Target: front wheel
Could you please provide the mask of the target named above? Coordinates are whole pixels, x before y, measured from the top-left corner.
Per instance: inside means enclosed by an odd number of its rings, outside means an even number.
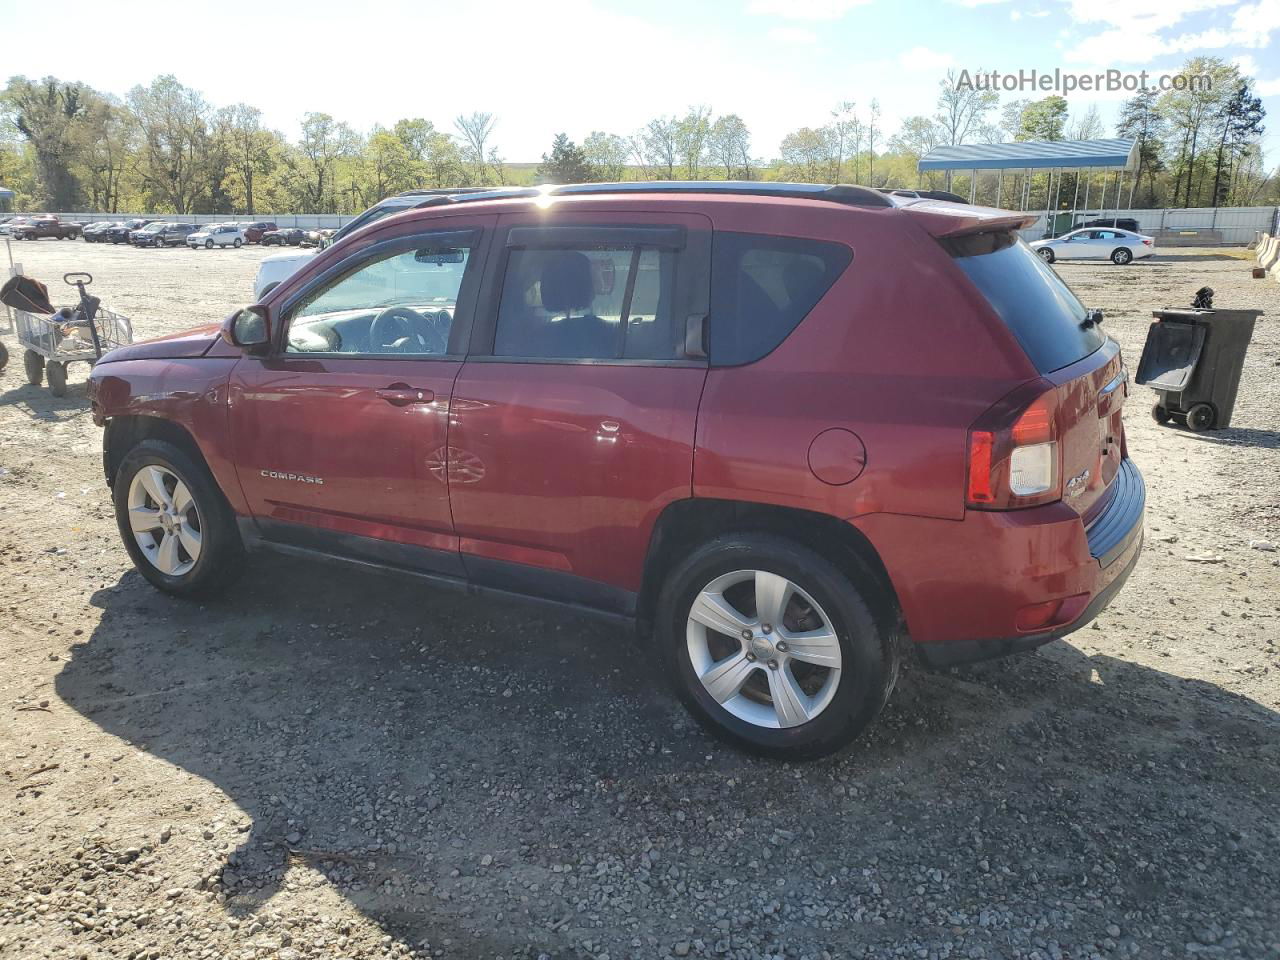
[[[1186,411],[1186,425],[1192,432],[1200,432],[1212,428],[1215,418],[1213,407],[1207,403],[1196,403]]]
[[[27,349],[23,354],[24,369],[28,382],[34,386],[39,386],[43,381],[45,362],[43,357],[33,350]]]
[[[184,450],[163,440],[146,439],[130,450],[119,467],[114,483],[113,496],[119,531],[137,571],[159,589],[180,596],[206,596],[220,591],[239,575],[243,566],[243,549],[233,513],[208,470]]]
[[[829,754],[849,744],[879,713],[895,684],[898,662],[894,642],[877,624],[859,587],[825,558],[791,541],[768,534],[736,534],[719,537],[698,549],[671,573],[659,598],[656,640],[680,699],[712,734],[754,752],[783,759],[813,758]]]
[[[1110,259],[1117,265],[1125,265],[1131,262],[1133,258],[1132,252],[1126,248],[1117,248],[1111,255]]]

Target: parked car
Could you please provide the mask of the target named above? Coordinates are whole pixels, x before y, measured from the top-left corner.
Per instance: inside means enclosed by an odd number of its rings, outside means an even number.
[[[1082,259],[1109,260],[1118,265],[1126,265],[1137,259],[1149,257],[1155,252],[1153,237],[1116,229],[1082,229],[1073,231],[1058,238],[1035,241],[1030,245],[1045,262],[1052,263],[1059,259]]]
[[[308,231],[303,228],[279,228],[269,231],[262,235],[261,240],[262,245],[287,245],[296,246],[301,245],[308,235]]]
[[[23,216],[14,216],[0,224],[0,236],[12,236],[14,230],[27,222],[31,218]]]
[[[80,224],[62,220],[52,216],[31,218],[11,228],[11,234],[14,239],[35,240],[49,238],[58,240],[79,238],[82,228]]]
[[[82,238],[87,242],[105,242],[106,238],[106,231],[120,224],[112,221],[98,221],[85,226],[82,231]]]
[[[1055,272],[1017,237],[1035,217],[839,186],[666,183],[513,190],[444,199],[347,235],[257,303],[210,327],[113,351],[92,369],[89,391],[124,546],[140,573],[162,591],[194,598],[224,589],[244,568],[243,551],[268,548],[420,575],[425,581],[482,594],[522,594],[641,626],[683,702],[717,735],[766,755],[821,756],[851,741],[885,704],[905,650],[942,665],[1034,648],[1088,624],[1120,589],[1141,553],[1145,485],[1127,450],[1121,411],[1129,386],[1119,349]]]
[[[186,238],[202,228],[194,224],[178,223],[166,223],[158,230],[154,232],[140,235],[137,241],[139,246],[161,247],[185,245]]]
[[[153,221],[135,230],[130,231],[129,236],[129,242],[134,245],[143,246],[149,246],[151,237],[161,232],[168,224],[164,221]]]
[[[212,224],[188,235],[185,242],[190,247],[194,249],[201,247],[211,249],[215,247],[225,248],[229,246],[239,248],[244,244],[244,236],[239,224]]]
[[[136,218],[114,224],[99,235],[102,240],[115,244],[128,243],[132,232],[149,224],[153,220]]]
[[[242,225],[245,243],[258,243],[262,242],[265,234],[278,229],[274,222],[266,221],[260,221]]]
[[[1112,227],[1134,233],[1140,233],[1139,223],[1135,218],[1114,217],[1112,218],[1101,218],[1086,221],[1077,225],[1077,229],[1089,227]]]

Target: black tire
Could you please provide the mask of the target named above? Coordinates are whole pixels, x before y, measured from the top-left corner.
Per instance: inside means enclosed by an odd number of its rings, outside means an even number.
[[[6,367],[9,360],[9,354],[8,350],[3,343],[0,343],[0,373]]]
[[[56,361],[49,361],[45,366],[45,373],[50,393],[56,397],[64,397],[67,392],[67,380],[66,365]]]
[[[1045,263],[1051,264],[1055,262],[1056,256],[1052,249],[1046,247],[1036,250],[1037,253]]]
[[[1164,425],[1170,422],[1172,415],[1166,407],[1157,402],[1152,409],[1152,414],[1153,418],[1157,424]]]
[[[751,752],[780,759],[810,759],[828,755],[850,744],[875,718],[886,703],[896,681],[899,657],[895,640],[879,627],[864,597],[864,587],[854,584],[846,575],[820,555],[788,539],[765,533],[724,534],[694,551],[669,573],[658,601],[654,641],[679,698],[699,722],[715,736]],[[751,723],[729,712],[712,697],[695,673],[686,637],[689,610],[701,591],[719,576],[741,570],[764,570],[784,576],[810,595],[828,616],[840,643],[842,667],[832,700],[814,719],[796,726],[771,728]]]
[[[24,368],[28,382],[32,385],[39,386],[43,381],[45,365],[44,358],[33,350],[28,349],[23,354]]]
[[[1199,432],[1213,428],[1216,417],[1212,406],[1207,403],[1196,403],[1188,409],[1186,415],[1186,427],[1193,432]]]
[[[211,238],[206,240],[204,244],[205,248],[210,250],[214,248],[214,242]]]
[[[1126,248],[1116,248],[1111,254],[1110,259],[1117,265],[1126,265],[1132,261],[1133,257],[1132,252]]]
[[[238,250],[242,245],[242,240],[238,238],[233,241],[232,246]]]
[[[138,572],[160,590],[177,596],[194,598],[215,595],[231,584],[243,570],[244,550],[233,512],[207,468],[178,446],[162,440],[145,439],[129,450],[118,468],[113,488],[113,499],[119,532],[126,549]],[[200,529],[203,542],[198,559],[192,569],[178,576],[170,576],[160,571],[144,554],[131,529],[128,515],[130,486],[137,472],[148,465],[160,465],[179,477],[190,491],[201,522]]]

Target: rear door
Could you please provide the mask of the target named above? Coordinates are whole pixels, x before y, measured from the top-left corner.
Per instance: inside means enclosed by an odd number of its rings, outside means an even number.
[[[695,422],[707,365],[700,349],[686,350],[687,320],[707,313],[710,220],[699,215],[654,213],[533,213],[502,216],[490,256],[491,272],[469,355],[457,380],[451,412],[449,474],[453,515],[465,569],[475,582],[627,614],[633,606],[654,521],[666,505],[691,495]]]
[[[1105,504],[1105,496],[1120,467],[1125,447],[1121,411],[1128,393],[1128,376],[1117,345],[1089,316],[1089,312],[1058,274],[1016,237],[1003,235],[996,239],[984,234],[953,240],[946,245],[961,268],[1009,328],[1041,375],[1056,387],[1058,403],[1058,440],[1064,501],[1088,520]]]

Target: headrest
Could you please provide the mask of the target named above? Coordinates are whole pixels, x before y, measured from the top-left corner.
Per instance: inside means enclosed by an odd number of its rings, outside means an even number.
[[[577,308],[588,308],[594,299],[594,287],[590,259],[579,251],[557,251],[550,256],[542,270],[540,287],[543,307],[554,313],[568,313]]]

